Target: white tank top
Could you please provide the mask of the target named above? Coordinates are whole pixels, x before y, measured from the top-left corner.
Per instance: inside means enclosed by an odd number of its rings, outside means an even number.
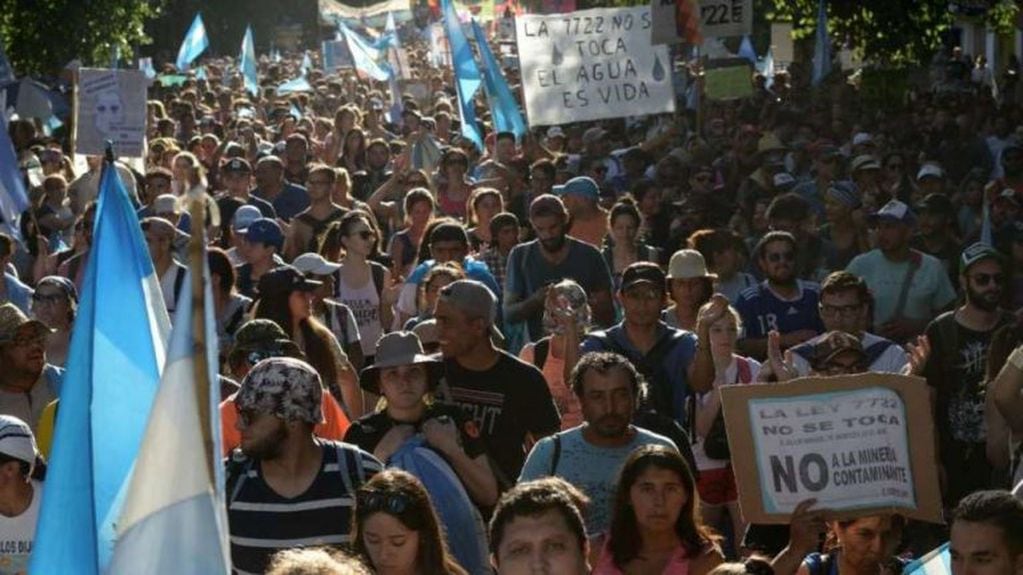
[[[366,284],[358,288],[353,288],[346,283],[342,274],[338,272],[336,276],[337,282],[337,299],[346,305],[352,310],[361,338],[361,345],[364,355],[371,356],[375,354],[376,345],[383,332],[380,315],[380,299],[372,279],[372,274]]]

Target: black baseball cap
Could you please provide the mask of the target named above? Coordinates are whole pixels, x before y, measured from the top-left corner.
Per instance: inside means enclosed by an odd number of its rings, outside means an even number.
[[[284,265],[270,270],[262,275],[259,280],[258,289],[260,297],[277,294],[283,294],[298,291],[312,291],[321,286],[322,282],[309,279],[296,268],[289,265]]]
[[[650,283],[663,290],[665,287],[666,277],[664,272],[658,265],[651,262],[637,262],[628,266],[623,272],[620,291],[624,292],[630,288],[641,283]]]

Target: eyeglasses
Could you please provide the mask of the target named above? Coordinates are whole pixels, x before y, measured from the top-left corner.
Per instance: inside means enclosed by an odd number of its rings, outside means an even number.
[[[846,305],[840,306],[825,304],[821,304],[820,309],[822,314],[832,316],[836,315],[851,316],[857,313],[862,308],[861,304]]]
[[[34,303],[38,303],[55,304],[65,300],[67,298],[62,294],[42,294],[36,291],[31,297]]]
[[[793,251],[789,251],[785,252],[775,252],[766,254],[766,258],[769,262],[774,263],[778,263],[783,261],[790,262],[795,261],[795,255]]]
[[[971,278],[976,284],[982,287],[986,286],[992,283],[998,284],[1002,284],[1006,278],[1002,273],[994,274],[978,273],[972,275]]]
[[[403,513],[411,506],[411,502],[409,498],[403,494],[399,493],[383,493],[378,491],[364,490],[360,490],[357,494],[357,512],[364,516],[370,513],[382,511],[395,515],[399,515]]]

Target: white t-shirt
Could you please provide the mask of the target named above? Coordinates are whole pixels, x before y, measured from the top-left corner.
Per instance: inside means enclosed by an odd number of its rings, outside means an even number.
[[[32,548],[43,492],[43,483],[34,479],[30,481],[33,489],[32,500],[28,508],[20,515],[13,517],[0,516],[0,575],[25,575],[28,571],[27,567]]]
[[[714,459],[707,456],[703,448],[704,439],[698,435],[694,433],[692,451],[698,470],[702,471],[723,468],[729,466],[731,461]],[[732,384],[747,384],[755,381],[761,367],[759,362],[751,358],[744,358],[750,369],[748,381],[741,381],[745,379],[739,375],[737,360],[733,360],[726,370],[723,380]],[[710,392],[705,393],[697,393],[695,396],[701,407],[705,406],[709,401]]]

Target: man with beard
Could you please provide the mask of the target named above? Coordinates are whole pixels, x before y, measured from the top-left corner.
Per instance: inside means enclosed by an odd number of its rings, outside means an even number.
[[[893,200],[884,205],[871,219],[877,230],[877,248],[854,258],[847,267],[848,271],[864,279],[874,298],[874,324],[877,334],[901,344],[922,333],[928,322],[955,301],[956,294],[939,260],[933,256],[911,249],[910,240],[917,218],[905,203]]]
[[[965,303],[956,309],[940,315],[927,327],[926,333],[933,351],[923,373],[936,394],[934,421],[937,427],[939,440],[939,457],[947,475],[944,496],[946,506],[953,506],[964,496],[974,491],[991,487],[992,467],[985,450],[987,431],[985,420],[985,381],[988,351],[993,333],[1012,320],[1012,314],[999,308],[1006,280],[1003,258],[997,251],[983,244],[973,244],[963,251],[959,264],[959,282],[965,296]]]
[[[614,493],[621,466],[633,450],[645,445],[663,445],[676,449],[670,439],[632,425],[631,420],[645,390],[640,374],[630,361],[618,354],[606,352],[592,352],[583,355],[572,371],[570,386],[580,402],[585,422],[579,426],[543,439],[534,446],[527,458],[518,482],[556,475],[571,483],[588,495],[591,501],[586,514],[586,531],[590,537],[605,532],[610,526]]]
[[[43,409],[57,397],[63,370],[46,363],[46,337],[53,331],[41,322],[29,319],[13,303],[0,304],[0,392],[0,414],[11,415],[27,423],[35,433]]]
[[[543,336],[542,316],[550,285],[565,279],[573,279],[587,291],[595,322],[601,326],[608,326],[613,322],[614,312],[611,299],[612,279],[606,263],[597,248],[567,236],[570,219],[566,207],[558,197],[546,194],[534,199],[529,209],[529,218],[537,239],[518,245],[509,253],[504,290],[503,308],[506,322],[527,322],[527,339],[534,342]]]
[[[271,556],[279,550],[308,545],[341,545],[349,542],[356,490],[383,467],[372,455],[350,445],[314,437],[313,428],[323,420],[321,407],[322,385],[320,375],[308,364],[295,358],[275,357],[258,362],[247,374],[234,401],[239,416],[235,427],[241,432],[241,448],[233,453],[226,466],[229,526],[232,564],[238,572],[265,573]]]
[[[796,279],[796,265],[798,254],[798,246],[794,235],[784,231],[771,231],[758,243],[755,253],[759,265],[766,279],[758,285],[748,288],[741,293],[735,305],[743,320],[744,337],[739,343],[744,353],[761,360],[767,357],[768,332],[775,331],[780,333],[780,344],[782,349],[790,348],[814,337],[823,331],[818,309],[820,287],[817,283]]]
[[[353,186],[352,195],[360,201],[364,201],[378,188],[382,185],[391,177],[392,173],[388,168],[391,158],[390,149],[386,141],[382,139],[375,139],[366,146],[366,168],[351,175]]]

